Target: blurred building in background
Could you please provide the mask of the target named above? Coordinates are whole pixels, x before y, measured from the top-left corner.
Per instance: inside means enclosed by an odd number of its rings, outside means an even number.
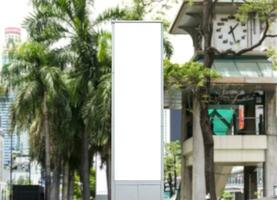
[[[11,169],[12,166],[12,175],[13,183],[22,184],[30,182],[37,184],[40,180],[40,168],[37,163],[31,162],[29,154],[29,137],[27,132],[20,132],[14,131],[11,135],[10,132],[11,128],[10,117],[11,113],[10,111],[13,101],[15,98],[15,91],[10,89],[6,91],[2,88],[0,95],[0,198],[7,193],[7,183],[11,182],[10,181]],[[21,42],[21,29],[16,27],[9,27],[4,29],[5,39],[3,46],[2,56],[2,64],[0,68],[1,73],[8,68],[11,61],[11,53]]]
[[[19,135],[18,135],[14,133],[12,136],[9,134],[10,124],[9,117],[10,119],[10,111],[11,105],[15,95],[12,91],[8,91],[10,92],[0,94],[0,124],[1,132],[4,138],[3,143],[3,162],[4,168],[9,167],[11,155],[11,149],[14,151],[19,151],[20,146],[19,141]],[[5,42],[3,47],[1,73],[7,67],[10,62],[10,59],[9,54],[12,50],[16,48],[21,41],[21,32],[19,28],[13,27],[8,27],[10,28],[6,28],[4,32],[5,36]],[[11,144],[12,146],[14,148],[11,148]]]

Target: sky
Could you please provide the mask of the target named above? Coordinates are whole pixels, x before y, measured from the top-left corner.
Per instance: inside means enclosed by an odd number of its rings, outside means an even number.
[[[22,27],[23,19],[30,14],[32,10],[30,0],[1,0],[0,3],[0,51],[1,53],[3,48],[4,42],[4,29],[7,27],[18,27],[22,28],[22,40],[26,40],[27,36],[26,31]],[[182,63],[186,62],[192,57],[193,53],[192,41],[189,36],[177,35],[170,35],[169,38],[172,43],[174,47],[174,54],[172,58],[172,62]],[[95,0],[94,9],[95,13],[99,13],[104,10],[113,6],[122,5],[122,2],[126,3],[129,0]],[[176,5],[176,7],[173,11],[169,13],[169,17],[172,22],[177,13],[177,11],[180,5]]]

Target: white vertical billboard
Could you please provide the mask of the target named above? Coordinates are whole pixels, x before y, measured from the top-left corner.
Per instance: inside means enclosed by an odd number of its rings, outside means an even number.
[[[113,66],[112,117],[112,164],[112,194],[113,200],[156,200],[161,199],[162,181],[162,117],[163,97],[162,54],[163,50],[162,43],[162,24],[159,22],[142,22],[141,21],[113,22]]]

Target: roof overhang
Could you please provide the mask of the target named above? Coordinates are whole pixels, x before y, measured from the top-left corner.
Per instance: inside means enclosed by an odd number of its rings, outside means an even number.
[[[220,74],[221,78],[212,81],[213,85],[222,85],[226,86],[227,84],[231,86],[234,85],[238,85],[243,86],[247,88],[258,89],[268,89],[275,88],[277,84],[277,71],[273,69],[273,67],[271,63],[268,59],[265,54],[256,55],[252,55],[248,55],[236,56],[227,56],[223,57],[217,56],[215,58],[214,63],[212,68]],[[199,55],[195,57],[195,61],[202,62],[203,55]]]
[[[184,1],[181,6],[173,23],[170,28],[170,33],[173,34],[189,34],[190,30],[199,25],[201,21],[202,17],[203,0],[197,0],[195,1]],[[216,5],[215,10],[216,13],[221,14],[227,14],[227,13],[231,14],[235,13],[242,1],[236,1],[234,4],[234,1],[219,0]]]
[[[223,77],[223,78],[212,80],[212,85],[215,87],[223,87],[227,89],[234,88],[242,88],[246,90],[266,90],[264,91],[271,90],[275,90],[275,89],[277,85],[277,78],[253,77]]]

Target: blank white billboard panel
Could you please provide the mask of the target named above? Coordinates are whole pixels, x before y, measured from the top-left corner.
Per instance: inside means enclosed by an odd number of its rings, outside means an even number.
[[[162,27],[161,23],[155,22],[115,22],[113,25],[113,110],[112,116],[113,120],[113,177],[115,181],[129,181],[133,180],[140,181],[160,181],[162,172],[162,143],[162,136],[161,132],[162,128],[161,118],[162,108],[162,35]]]

